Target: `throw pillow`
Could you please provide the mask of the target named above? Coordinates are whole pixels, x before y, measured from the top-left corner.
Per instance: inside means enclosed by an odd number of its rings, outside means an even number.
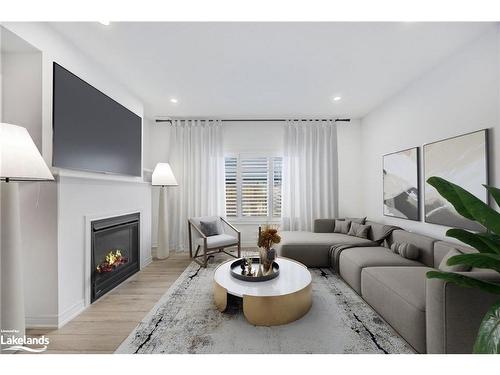
[[[367,238],[370,227],[369,225],[364,225],[354,222],[352,222],[349,230],[348,235],[355,236],[361,238]]]
[[[440,263],[438,267],[439,270],[447,272],[466,272],[470,271],[471,267],[466,265],[455,265],[451,266],[447,265],[447,260],[456,255],[460,255],[463,254],[462,252],[457,249],[451,249],[444,257]]]
[[[419,248],[416,246],[412,244],[406,243],[399,243],[395,242],[391,244],[390,248],[394,253],[398,254],[404,258],[412,260],[417,260],[419,256]]]
[[[219,235],[219,228],[218,224],[216,220],[211,220],[213,221],[200,221],[201,231],[208,237],[212,236]]]
[[[365,225],[367,217],[362,217],[364,218],[347,218],[344,220],[348,220],[352,222],[353,223],[355,223]]]
[[[395,242],[394,242],[390,245],[390,249],[391,249],[393,253],[399,254],[399,249],[398,251],[399,243]]]
[[[351,222],[352,221],[346,220],[340,220],[336,219],[335,222],[334,234],[335,233],[348,234],[350,228]]]

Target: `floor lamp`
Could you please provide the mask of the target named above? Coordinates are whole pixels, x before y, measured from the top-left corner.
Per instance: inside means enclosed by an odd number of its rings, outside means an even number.
[[[1,329],[8,332],[4,337],[9,335],[21,338],[25,333],[24,291],[22,269],[22,257],[19,188],[18,182],[29,181],[52,181],[54,178],[26,129],[23,127],[4,123],[0,123],[0,181],[2,181],[1,198],[1,258]]]
[[[157,259],[166,259],[169,255],[168,223],[167,210],[167,205],[166,192],[167,186],[177,186],[178,184],[170,166],[169,163],[158,163],[155,168],[152,175],[152,186],[161,186],[160,190],[158,222],[158,243],[156,255]]]

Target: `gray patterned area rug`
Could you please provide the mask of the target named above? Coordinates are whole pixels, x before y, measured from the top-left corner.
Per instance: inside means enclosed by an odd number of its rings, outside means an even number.
[[[310,269],[313,282],[313,304],[310,311],[301,319],[287,325],[271,327],[255,327],[245,320],[239,300],[235,298],[229,311],[221,313],[215,308],[212,291],[214,270],[222,260],[212,260],[206,270],[193,262],[163,296],[155,306],[116,351],[116,353],[197,353],[223,354],[230,353],[256,354],[277,353],[289,354],[311,353],[413,353],[411,347],[354,292],[337,276],[327,269]]]

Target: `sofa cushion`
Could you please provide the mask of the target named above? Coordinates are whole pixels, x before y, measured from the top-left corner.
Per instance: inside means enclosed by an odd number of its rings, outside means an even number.
[[[462,255],[463,253],[457,249],[453,248],[444,256],[439,265],[439,270],[447,272],[466,272],[471,270],[471,267],[467,265],[461,264],[454,265],[450,266],[446,262],[452,257],[458,255]]]
[[[361,294],[361,272],[363,268],[370,267],[397,266],[422,266],[422,264],[417,261],[403,258],[397,254],[394,254],[391,250],[384,247],[356,247],[343,250],[339,259],[339,268],[341,277],[359,294]]]
[[[443,241],[436,241],[434,244],[434,268],[438,268],[441,263],[443,259],[451,250],[455,249],[465,254],[474,253],[478,251],[471,247],[466,246]]]
[[[381,242],[389,236],[391,232],[395,230],[400,228],[396,226],[383,224],[370,221],[367,220],[365,224],[370,225],[370,229],[368,234],[368,238],[372,240],[372,241]]]
[[[418,234],[401,230],[394,230],[391,234],[388,241],[390,246],[394,242],[404,243],[408,243],[416,246],[419,250],[419,256],[418,261],[419,261],[427,266],[432,267],[434,266],[434,242],[437,241],[433,238]]]
[[[340,220],[336,219],[335,222],[334,233],[345,234],[347,234],[349,230],[351,225],[351,221],[347,220]]]
[[[352,222],[349,230],[348,235],[357,237],[362,238],[368,238],[368,232],[371,226],[367,225],[363,225],[355,222]]]
[[[320,233],[293,231],[285,231],[280,232],[281,238],[281,243],[274,245],[279,255],[293,259],[298,261],[309,267],[330,267],[329,256],[329,252],[332,245],[339,244],[344,244],[369,243],[369,240],[337,233]]]
[[[371,267],[363,269],[361,277],[361,293],[364,299],[418,352],[426,353],[426,273],[433,269],[428,267]]]
[[[314,225],[313,232],[318,233],[330,233],[334,232],[335,223],[335,219],[315,219],[314,221]]]
[[[419,257],[419,250],[416,246],[412,244],[404,243],[393,242],[390,246],[390,248],[394,253],[398,254],[403,257],[408,259],[417,260]]]
[[[364,217],[361,217],[363,218],[345,218],[345,220],[352,221],[350,222],[355,223],[363,225],[366,223],[366,219],[368,218]]]

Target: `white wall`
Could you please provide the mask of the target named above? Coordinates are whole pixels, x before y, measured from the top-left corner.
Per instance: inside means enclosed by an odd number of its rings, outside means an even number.
[[[41,272],[55,270],[57,263],[57,228],[56,221],[57,191],[53,183],[45,182],[19,183],[21,220],[21,231],[23,251],[23,262],[25,309],[28,326],[32,326],[34,322],[38,325],[52,325],[57,319],[57,289],[57,272],[48,272],[40,277]],[[2,84],[4,93],[2,106],[3,121],[25,127],[41,153],[42,147],[42,54],[33,47],[31,53],[28,46],[23,52],[14,51],[4,44],[5,49],[2,53],[2,67],[4,78]],[[8,41],[13,41],[12,36]]]
[[[499,75],[500,71],[499,56],[499,31],[496,25],[475,41],[444,61],[386,102],[380,107],[362,119],[361,137],[362,141],[362,159],[360,167],[363,189],[363,204],[365,214],[372,220],[398,225],[404,228],[443,239],[447,227],[437,225],[391,218],[383,216],[382,165],[382,155],[392,152],[485,128],[491,128],[490,166],[491,172],[490,183],[500,187],[500,175],[498,171],[500,167],[500,137],[499,114],[500,105],[499,90]],[[422,175],[420,190],[423,191],[424,183]]]
[[[40,311],[27,322],[31,325],[60,325],[81,311],[85,279],[83,278],[84,222],[85,215],[97,215],[109,212],[118,212],[133,211],[140,207],[144,210],[141,224],[142,244],[141,255],[145,260],[150,258],[151,209],[150,184],[143,184],[141,178],[125,177],[107,177],[101,174],[87,173],[75,173],[62,170],[57,183],[49,184],[51,191],[46,193],[51,198],[43,202],[48,211],[43,222],[30,217],[31,223],[41,229],[45,226],[57,227],[56,244],[50,250],[50,264],[44,265],[44,269],[28,276],[27,283],[35,283],[39,280],[49,279],[53,275],[57,275],[57,284],[48,296],[44,293],[39,294],[39,300],[52,298],[56,295],[57,303],[55,316],[46,316]],[[101,66],[90,59],[75,46],[68,42],[45,23],[2,23],[5,27],[29,43],[42,52],[42,113],[41,134],[42,154],[47,163],[51,166],[52,152],[52,68],[55,61],[143,118],[143,103],[114,78],[112,72],[105,71]],[[26,234],[27,238],[34,243],[48,241],[47,235],[37,239]],[[144,152],[149,155],[147,150],[149,146],[145,141]],[[57,199],[55,205],[50,199]]]
[[[361,178],[359,174],[355,173],[359,168],[361,161],[361,147],[360,138],[361,126],[359,120],[353,120],[349,123],[338,123],[339,180],[339,214],[345,216],[356,216],[364,213],[361,198]],[[284,123],[278,122],[224,122],[224,150],[225,154],[244,153],[265,153],[279,155],[283,155],[284,149]],[[157,162],[168,161],[169,155],[168,145],[170,124],[166,123],[155,124],[151,121],[145,121],[149,125],[150,140],[150,155],[149,168],[153,169]],[[258,219],[253,222],[247,222],[235,219],[230,221],[241,230],[243,246],[255,246],[258,229],[258,225],[263,221]],[[158,214],[158,189],[153,188],[152,195],[152,236],[153,247],[156,247],[157,236]],[[274,222],[279,223],[279,219]]]
[[[42,118],[42,55],[40,51],[35,52],[13,53],[3,53],[2,58],[3,62],[2,67],[4,79],[3,84],[5,93],[2,104],[4,121],[26,127],[36,146],[41,152],[42,140],[42,128],[41,124]]]

